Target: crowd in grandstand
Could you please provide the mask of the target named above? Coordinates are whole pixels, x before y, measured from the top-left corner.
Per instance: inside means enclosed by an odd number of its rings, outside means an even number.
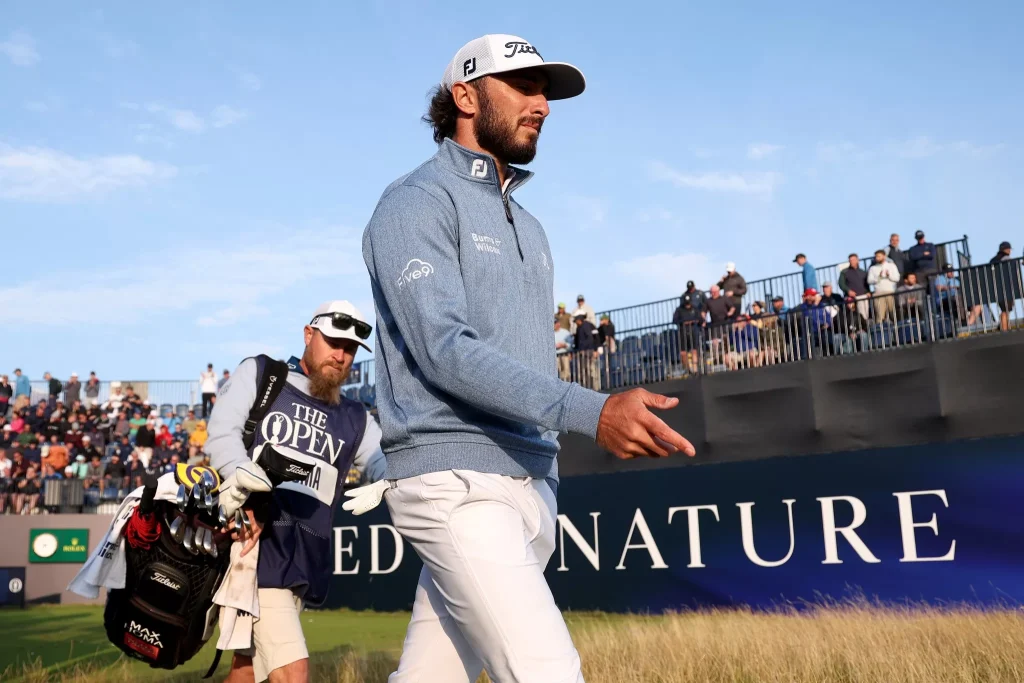
[[[675,328],[657,339],[666,363],[678,363],[683,373],[698,373],[701,366],[735,369],[826,355],[860,352],[879,346],[888,346],[893,338],[906,345],[975,326],[983,316],[982,300],[991,299],[999,310],[999,328],[1005,332],[1020,288],[1020,273],[997,275],[995,284],[972,277],[964,283],[957,268],[920,230],[915,233],[915,244],[904,251],[898,234],[891,234],[888,246],[874,252],[871,262],[864,265],[855,253],[839,268],[837,282],[819,281],[819,272],[803,252],[794,257],[803,286],[800,302],[787,301],[781,293],[759,301],[748,295],[748,283],[731,262],[720,280],[705,291],[689,280],[671,321]],[[559,375],[598,389],[613,367],[616,347],[613,322],[604,314],[599,325],[581,294],[576,310],[570,315],[561,303],[555,314],[555,343]],[[1013,260],[1010,242],[1002,242],[990,265]],[[935,314],[943,329],[935,331]]]
[[[64,486],[51,486],[46,482],[77,480],[82,483],[80,507],[94,507],[106,501],[118,502],[148,475],[159,475],[172,470],[179,464],[209,464],[203,449],[206,439],[206,420],[216,401],[206,396],[208,385],[217,388],[216,378],[203,385],[204,407],[199,418],[194,410],[188,410],[184,418],[169,412],[161,414],[158,408],[136,394],[133,386],[111,381],[109,396],[100,403],[100,381],[93,371],[84,386],[74,372],[65,384],[47,373],[43,375],[48,396],[33,403],[29,377],[19,369],[15,369],[13,384],[7,375],[0,376],[0,513],[27,514],[54,511],[68,501],[60,495]],[[228,378],[226,370],[220,384]]]

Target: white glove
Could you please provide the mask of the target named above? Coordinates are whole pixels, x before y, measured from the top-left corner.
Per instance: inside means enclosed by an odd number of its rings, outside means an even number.
[[[373,509],[379,505],[385,492],[391,487],[387,480],[381,480],[371,484],[345,491],[343,495],[351,499],[342,504],[343,509],[351,512],[355,515],[361,515]]]
[[[247,461],[237,467],[235,471],[223,482],[219,496],[219,501],[228,519],[232,519],[235,513],[246,501],[251,492],[268,492],[272,490],[272,485],[266,473],[260,466],[253,462]]]

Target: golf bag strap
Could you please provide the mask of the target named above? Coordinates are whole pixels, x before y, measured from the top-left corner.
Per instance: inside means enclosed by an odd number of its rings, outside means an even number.
[[[207,679],[212,677],[218,666],[220,662],[223,652],[223,650],[217,649],[214,659],[210,667],[207,671],[203,678],[203,679]]]
[[[266,355],[262,355],[256,358],[259,366],[259,359],[263,360],[263,372],[258,374],[258,380],[256,398],[244,426],[242,440],[247,451],[251,448],[259,422],[263,419],[281,392],[287,380],[289,369],[286,362],[273,359]]]

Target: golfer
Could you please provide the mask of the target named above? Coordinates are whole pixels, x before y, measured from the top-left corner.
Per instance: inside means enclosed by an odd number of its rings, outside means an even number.
[[[386,189],[363,236],[363,250],[378,314],[376,379],[388,484],[385,496],[394,525],[424,561],[402,655],[391,682],[475,682],[482,668],[498,683],[574,683],[582,680],[579,656],[542,573],[555,547],[558,432],[587,435],[619,457],[664,456],[679,450],[693,456],[693,446],[647,410],[672,408],[678,402],[640,389],[610,397],[558,379],[549,318],[553,309],[553,260],[543,228],[512,196],[533,174],[512,165],[531,162],[551,101],[578,96],[586,85],[581,71],[567,63],[545,62],[538,47],[513,35],[488,35],[469,42],[456,53],[433,97],[427,116],[440,149],[433,157]]]

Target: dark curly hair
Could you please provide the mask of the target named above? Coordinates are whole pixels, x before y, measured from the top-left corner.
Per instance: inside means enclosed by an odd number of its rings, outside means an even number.
[[[454,137],[458,112],[451,90],[438,85],[431,92],[430,102],[427,113],[422,117],[422,121],[430,125],[433,130],[433,139],[439,145],[447,138]]]

